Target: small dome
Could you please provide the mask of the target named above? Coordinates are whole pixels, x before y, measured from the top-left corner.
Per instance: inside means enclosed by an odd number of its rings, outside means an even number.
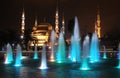
[[[33,31],[37,30],[37,27],[35,25],[33,28]]]

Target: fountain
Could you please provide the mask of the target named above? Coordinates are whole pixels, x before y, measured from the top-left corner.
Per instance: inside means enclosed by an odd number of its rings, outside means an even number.
[[[93,33],[90,47],[90,61],[91,63],[96,62],[98,62],[100,59],[99,49],[98,44],[98,38],[96,33]]]
[[[42,48],[42,53],[41,64],[39,68],[42,69],[47,69],[48,68],[47,65],[46,52],[46,45],[44,44]]]
[[[71,57],[71,46],[68,47],[68,51],[67,58],[70,59]]]
[[[104,51],[103,55],[103,59],[107,59],[106,50],[106,48],[103,44],[103,51]]]
[[[74,38],[75,37],[71,36],[71,47],[69,57],[72,62],[76,62],[76,57],[77,55],[75,51],[76,47],[75,49],[76,46],[74,44]]]
[[[71,38],[71,58],[73,62],[80,62],[80,55],[81,51],[80,42],[79,30],[79,26],[77,17],[75,17],[75,21],[74,30],[73,36]]]
[[[7,48],[5,60],[5,64],[8,64],[12,62],[13,60],[13,54],[11,45],[8,43],[7,46]]]
[[[120,68],[120,44],[119,42],[118,49],[118,64],[117,68]]]
[[[81,54],[80,50],[81,52],[80,41],[79,28],[78,20],[76,16],[75,18],[75,22],[74,31],[73,38],[74,36],[74,45],[76,46],[74,50],[75,50],[76,54],[76,61],[79,62],[80,62],[80,52]]]
[[[35,44],[34,49],[34,59],[38,59],[38,55],[37,46]]]
[[[80,69],[83,70],[88,70],[89,68],[89,38],[88,34],[85,38],[85,39],[83,43],[83,50],[81,60],[81,65]]]
[[[66,61],[66,53],[65,49],[66,51],[64,36],[63,38],[63,34],[64,33],[60,32],[58,43],[58,50],[56,56],[56,62],[58,63],[62,63]]]
[[[17,47],[16,56],[15,61],[15,65],[13,66],[21,66],[23,64],[21,64],[22,52],[21,46],[18,44]]]
[[[74,49],[74,44],[73,39],[74,41],[73,36],[71,36],[71,44],[69,49],[70,53],[69,51],[69,57],[71,61],[76,62],[76,54],[73,49]]]
[[[48,61],[53,62],[55,61],[55,57],[54,54],[55,56],[54,51],[54,46],[56,38],[55,40],[55,34],[54,30],[52,30],[51,35],[51,47],[50,60]]]

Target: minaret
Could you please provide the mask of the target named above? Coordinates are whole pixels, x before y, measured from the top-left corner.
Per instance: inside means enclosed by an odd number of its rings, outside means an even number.
[[[21,38],[23,41],[24,37],[25,25],[25,16],[24,9],[23,7],[22,18],[22,22],[21,26],[22,24],[21,31]]]
[[[38,24],[37,20],[37,17],[36,15],[35,22],[35,23],[36,28]]]
[[[56,11],[55,18],[55,28],[56,36],[58,39],[59,29],[59,19],[58,6],[58,0],[57,1]]]
[[[101,24],[100,17],[99,9],[98,7],[97,19],[95,25],[95,31],[97,34],[99,39],[100,37],[101,39],[101,29],[100,22]]]
[[[95,33],[97,33],[97,25],[95,21]]]
[[[35,17],[35,23],[33,27],[33,31],[37,30],[38,23],[37,22],[37,17]]]
[[[63,12],[62,23],[62,31],[64,35],[65,33],[65,23],[64,14]]]

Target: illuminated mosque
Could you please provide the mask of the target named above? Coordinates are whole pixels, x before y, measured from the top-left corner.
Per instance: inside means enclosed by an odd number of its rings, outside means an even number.
[[[37,45],[39,47],[40,46],[44,46],[42,45],[46,42],[49,47],[50,43],[50,36],[51,32],[53,29],[52,25],[51,24],[46,22],[42,23],[39,23],[38,25],[37,21],[37,17],[35,20],[35,23],[32,29],[34,31],[31,32],[31,36],[33,40],[31,41],[29,41],[29,46],[32,46]],[[55,29],[54,29],[56,33],[55,37],[56,36],[57,39],[60,31],[61,29],[64,35],[65,33],[65,28],[64,15],[62,18],[62,26],[60,30],[59,27],[59,11],[58,6],[58,2],[57,0],[57,4],[55,16]],[[25,13],[23,9],[22,18],[22,22],[21,26],[22,24],[21,29],[21,40],[24,41],[24,37],[25,25]]]
[[[36,16],[35,23],[32,29],[33,31],[31,33],[32,41],[29,41],[29,45],[28,46],[32,47],[36,45],[39,46],[37,47],[43,46],[43,45],[46,41],[48,47],[50,44],[50,39],[51,31],[53,30],[53,26],[49,23],[46,22],[38,24],[37,22],[37,18]],[[64,15],[63,13],[62,22],[62,26],[60,30],[59,25],[59,13],[58,4],[58,0],[57,0],[57,4],[55,16],[55,28],[54,28],[56,35],[55,35],[57,39],[59,37],[59,33],[61,29],[64,35],[65,33],[65,24]],[[97,33],[99,39],[100,37],[101,39],[101,28],[100,21],[101,23],[100,18],[100,14],[99,9],[98,7],[97,17],[95,23],[95,31],[93,32]],[[21,40],[24,41],[24,37],[25,25],[25,12],[23,8],[22,18],[21,31]],[[67,39],[66,40],[67,42]]]

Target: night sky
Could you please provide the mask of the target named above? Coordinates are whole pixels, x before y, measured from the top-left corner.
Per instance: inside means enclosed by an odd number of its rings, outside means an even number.
[[[62,16],[62,12],[64,11],[65,20],[66,24],[66,28],[67,27],[69,20],[73,19],[76,15],[78,17],[80,28],[80,30],[82,34],[86,34],[88,32],[94,32],[94,25],[96,17],[97,10],[97,6],[99,5],[101,18],[101,28],[102,35],[110,34],[115,35],[117,34],[118,36],[120,33],[120,4],[119,0],[82,0],[60,0],[59,5],[59,11],[60,19]],[[32,28],[34,24],[35,17],[36,15],[38,19],[38,23],[43,22],[45,17],[46,19],[46,21],[50,23],[54,26],[56,5],[56,0],[1,0],[0,5],[0,30],[6,30],[10,29],[14,30],[18,32],[21,26],[21,16],[23,7],[24,5],[25,12],[26,22],[25,20],[26,25],[26,29]]]

